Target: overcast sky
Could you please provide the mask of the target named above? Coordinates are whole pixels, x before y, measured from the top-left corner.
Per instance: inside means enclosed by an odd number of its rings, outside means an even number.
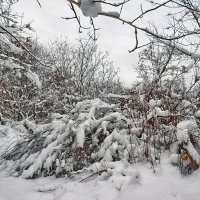
[[[75,41],[76,38],[78,38],[78,26],[76,20],[67,21],[60,18],[63,17],[69,17],[74,15],[69,8],[67,0],[61,0],[57,1],[53,0],[39,0],[43,8],[40,8],[36,0],[21,0],[14,6],[15,10],[19,13],[24,13],[24,21],[29,22],[33,21],[32,25],[36,32],[40,42],[46,43],[51,40],[62,35],[68,37],[71,42]],[[122,81],[127,85],[129,85],[135,80],[136,76],[133,65],[137,63],[137,52],[129,54],[128,51],[134,47],[134,29],[126,25],[122,25],[119,21],[100,16],[95,19],[96,27],[100,27],[98,45],[105,50],[109,50],[111,54],[111,60],[114,61],[114,65],[120,68],[120,76]],[[140,12],[140,0],[134,1],[133,0],[128,4],[124,8],[123,16],[128,19],[132,19],[137,16]],[[156,13],[151,13],[151,19],[156,21],[157,17]],[[114,11],[112,7],[105,7],[102,9]],[[85,17],[82,17],[83,23],[86,23],[89,19]],[[144,36],[140,34],[140,39],[145,40]],[[144,20],[142,20],[142,24],[144,27]],[[80,16],[83,15],[79,12]]]

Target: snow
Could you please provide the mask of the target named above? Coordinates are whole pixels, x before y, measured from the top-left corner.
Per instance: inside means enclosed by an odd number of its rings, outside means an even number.
[[[189,140],[188,130],[186,129],[182,129],[178,127],[177,132],[177,137],[179,144],[183,143],[187,143]]]
[[[171,164],[177,165],[178,164],[179,158],[180,156],[177,154],[173,154],[170,156],[170,160]]]
[[[106,13],[117,18],[118,18],[120,17],[120,13],[115,11],[110,11]]]
[[[33,177],[34,173],[42,168],[44,161],[48,158],[46,157],[51,156],[54,150],[54,147],[57,146],[57,141],[55,141],[50,144],[44,149],[42,151],[38,157],[34,160],[32,162],[33,164],[26,170],[22,173],[22,177],[25,178],[29,178]],[[60,145],[59,145],[58,148],[62,146]],[[30,160],[30,157],[29,158]]]
[[[185,149],[189,152],[190,156],[199,164],[200,160],[200,158],[199,154],[195,148],[194,147],[190,140],[190,135],[198,136],[198,127],[195,121],[193,120],[187,120],[180,122],[177,126],[177,136],[178,142],[179,144],[183,144]]]
[[[100,2],[94,2],[94,0],[81,0],[81,4],[80,7],[84,16],[86,16],[93,17],[93,18],[97,17],[100,12],[102,11],[101,4]]]
[[[187,143],[189,140],[189,133],[192,133],[194,135],[198,134],[198,127],[195,121],[193,120],[187,120],[180,122],[177,126],[177,137],[179,144],[185,142]]]
[[[42,85],[39,79],[38,75],[30,70],[27,70],[26,74],[27,78],[29,78],[33,83],[34,84],[40,89],[41,89]]]
[[[9,123],[7,124],[4,125],[6,126],[2,126],[0,123],[0,155],[2,155],[14,146],[18,140],[18,136],[21,134],[19,132],[15,130],[10,127]]]
[[[156,107],[154,108],[157,116],[160,117],[165,117],[169,116],[169,111],[168,110],[164,111],[159,108],[160,107]]]
[[[15,45],[13,42],[4,35],[1,34],[0,38],[1,48],[6,49],[6,50],[15,54],[22,54],[23,52],[23,50]],[[3,32],[5,32],[5,30],[13,34],[13,29],[11,28],[7,28],[2,24],[0,22],[0,30]]]
[[[23,69],[25,68],[17,64],[11,60],[0,60],[0,65],[7,68],[12,70],[15,69]]]
[[[11,200],[15,199],[20,200],[54,200],[52,199],[61,200],[69,199],[72,200],[127,200],[149,200],[198,200],[200,195],[199,189],[200,185],[199,179],[200,177],[200,170],[195,171],[191,176],[181,176],[178,168],[171,165],[168,156],[164,154],[161,165],[155,167],[156,172],[154,173],[150,166],[139,164],[135,164],[127,168],[127,170],[120,169],[109,172],[113,175],[109,176],[105,173],[100,176],[93,176],[81,182],[79,181],[88,176],[88,174],[81,174],[73,180],[71,180],[64,178],[56,179],[53,175],[52,177],[40,178],[33,180],[27,180],[10,176],[4,171],[0,171],[0,200]]]
[[[200,118],[200,110],[198,110],[195,114],[196,117]]]
[[[195,194],[197,188],[194,183],[198,183],[198,188],[200,185],[197,180],[200,175],[200,168],[187,177],[182,175],[178,166],[181,156],[177,154],[178,144],[183,144],[184,150],[188,151],[193,160],[199,163],[199,154],[190,140],[190,135],[199,136],[199,132],[197,124],[194,119],[186,120],[179,122],[177,127],[169,125],[164,125],[164,130],[176,132],[177,140],[176,145],[169,155],[166,151],[162,150],[161,159],[161,164],[157,165],[157,157],[161,152],[149,145],[148,151],[149,155],[148,159],[154,164],[154,171],[152,165],[143,158],[146,147],[145,142],[149,137],[148,133],[144,132],[139,139],[136,135],[140,135],[141,130],[141,126],[135,126],[139,121],[133,123],[108,104],[103,102],[99,99],[93,100],[86,100],[78,103],[69,116],[56,113],[51,115],[52,123],[37,125],[33,122],[26,119],[16,125],[6,124],[0,126],[0,133],[3,140],[0,143],[0,152],[4,148],[4,144],[8,141],[6,137],[15,133],[23,133],[27,131],[22,125],[25,125],[33,131],[33,135],[37,136],[41,134],[44,138],[44,145],[38,151],[30,152],[26,152],[17,160],[2,162],[0,177],[0,200],[21,199],[41,199],[45,200],[54,199],[62,200],[66,199],[97,200],[110,200],[135,199],[141,200],[150,199],[148,200],[163,199],[170,200],[174,199],[193,200],[189,194]],[[73,170],[74,164],[76,161],[73,156],[76,154],[76,150],[84,147],[91,133],[93,133],[92,142],[90,145],[100,145],[93,152],[91,156],[94,161],[87,165],[79,171]],[[158,100],[152,100],[149,105],[152,109],[147,118],[152,117],[165,117],[169,116],[169,111],[160,109]],[[44,178],[38,178],[34,180],[24,180],[21,178],[29,178],[51,174],[53,168],[56,175],[63,173],[65,178],[57,179],[53,176]],[[21,177],[16,178],[8,176],[4,170],[7,164],[7,171],[14,176],[21,175]],[[64,155],[69,144],[73,155],[67,154]],[[184,160],[183,165],[188,167],[189,161]],[[155,134],[155,140],[149,138],[151,143],[157,140]],[[100,142],[99,134],[103,137],[103,141]],[[169,137],[167,134],[164,140],[169,141]],[[17,140],[18,144],[22,144],[23,140]],[[192,188],[183,190],[183,186]],[[68,174],[73,176],[67,179]],[[130,125],[130,131],[126,129]],[[57,156],[63,154],[63,156]]]
[[[8,41],[7,40],[7,44],[9,47],[10,52],[11,52],[15,54],[19,54],[23,53],[23,50],[12,43]]]
[[[157,100],[151,99],[149,102],[149,108],[152,109],[156,107],[156,106],[160,106],[161,104],[161,100]]]
[[[198,153],[190,141],[186,147],[185,145],[185,147],[190,154],[193,159],[197,162],[198,165],[200,161],[200,157]]]
[[[110,93],[106,95],[106,97],[111,98],[115,98],[124,99],[128,99],[132,97],[129,95],[119,95]]]
[[[184,107],[185,108],[186,108],[192,105],[191,102],[190,102],[186,100],[182,100],[182,104]]]
[[[27,69],[27,68],[31,66],[30,65],[26,65],[26,69],[24,66],[21,65],[17,63],[15,58],[11,57],[8,58],[8,57],[2,54],[0,54],[1,57],[5,58],[5,61],[4,59],[0,59],[0,66],[4,66],[2,67],[7,68],[11,70],[15,70],[16,72],[16,76],[20,78],[21,78],[21,72],[25,72],[24,73],[29,80],[30,78],[30,81],[40,89],[41,89],[42,85],[40,79],[39,81],[39,76],[34,72],[29,69]],[[21,64],[25,65],[24,63]],[[16,48],[15,51],[17,51]]]

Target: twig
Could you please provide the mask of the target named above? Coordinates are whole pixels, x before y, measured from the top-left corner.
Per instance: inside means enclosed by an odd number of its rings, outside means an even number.
[[[38,5],[39,3],[40,9],[41,7],[41,2],[40,4],[39,0],[37,0]]]
[[[99,174],[103,172],[106,172],[108,170],[103,170],[96,172],[81,180],[79,181],[82,182],[90,178],[95,175]]]
[[[141,18],[146,14],[152,11],[156,10],[161,7],[172,1],[173,0],[169,0],[165,2],[161,4],[160,4],[157,6],[151,9],[147,10],[143,12],[142,8],[141,7],[142,12],[138,17],[133,20],[132,19],[132,23],[133,23],[140,18]]]
[[[116,7],[118,7],[125,4],[126,3],[130,1],[131,0],[124,0],[123,2],[117,3],[111,3],[104,1],[99,0],[95,0],[92,2],[97,2],[109,5]]]
[[[5,28],[1,25],[0,24],[0,28],[3,30],[12,37],[19,43],[21,47],[23,47],[24,50],[32,57],[36,60],[42,65],[47,66],[45,64],[41,62],[37,57],[36,59],[36,55],[35,57],[26,47],[21,41],[20,43],[20,40]]]

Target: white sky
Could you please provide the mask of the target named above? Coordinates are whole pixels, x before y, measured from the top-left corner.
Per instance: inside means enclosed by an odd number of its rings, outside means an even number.
[[[14,6],[15,10],[19,13],[24,13],[24,21],[29,22],[33,21],[31,26],[35,29],[40,42],[47,43],[48,41],[60,36],[66,36],[72,42],[78,38],[78,26],[76,20],[69,20],[67,21],[60,18],[63,17],[69,17],[74,15],[69,8],[67,0],[61,0],[57,1],[53,0],[40,0],[41,5],[42,3],[42,8],[39,7],[36,0],[21,0]],[[130,85],[136,78],[136,74],[133,67],[137,62],[138,59],[137,52],[129,54],[128,51],[134,47],[134,29],[126,25],[122,25],[119,21],[100,16],[95,19],[96,27],[100,27],[98,44],[101,48],[105,50],[109,50],[111,54],[110,58],[114,63],[115,66],[120,68],[120,75],[121,79],[126,85]],[[123,15],[127,18],[134,19],[140,12],[140,2],[143,0],[132,0],[124,9]],[[155,14],[151,12],[151,19],[155,21],[159,17]],[[145,36],[140,35],[141,39],[145,41]],[[89,19],[83,16],[82,19],[88,21]],[[109,9],[113,11],[112,7],[107,8],[107,7],[103,9]],[[81,12],[79,16],[82,16]],[[145,21],[142,19],[142,23]]]

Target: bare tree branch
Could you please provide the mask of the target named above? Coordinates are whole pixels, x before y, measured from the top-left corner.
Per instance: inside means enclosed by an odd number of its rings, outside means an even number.
[[[37,0],[37,2],[41,9],[41,4],[39,0]]]
[[[133,23],[140,18],[141,18],[146,14],[150,12],[154,11],[167,4],[170,2],[172,2],[172,0],[169,0],[151,9],[149,9],[143,12],[143,11],[141,8],[142,12],[138,17],[133,20],[132,19],[132,23]]]

